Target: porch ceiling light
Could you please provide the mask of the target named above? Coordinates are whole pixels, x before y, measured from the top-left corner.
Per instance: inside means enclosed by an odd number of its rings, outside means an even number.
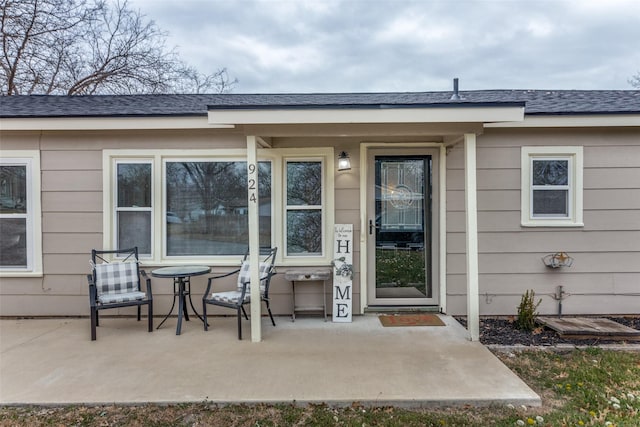
[[[349,155],[344,151],[343,151],[339,154],[338,159],[338,171],[341,171],[350,170],[351,168]]]

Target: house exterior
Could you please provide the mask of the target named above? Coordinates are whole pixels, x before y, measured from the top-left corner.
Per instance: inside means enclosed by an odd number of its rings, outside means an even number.
[[[353,224],[353,314],[386,307],[427,307],[453,315],[469,315],[471,339],[478,339],[478,315],[514,315],[523,293],[532,288],[541,299],[540,314],[637,314],[640,307],[640,91],[557,91],[489,90],[485,91],[347,94],[267,94],[88,96],[13,96],[0,98],[0,316],[88,316],[87,278],[90,249],[139,246],[144,269],[192,263],[209,265],[217,272],[237,266],[252,234],[262,246],[278,246],[278,272],[293,268],[331,266],[334,255],[334,225]],[[280,273],[272,279],[272,310],[277,314],[291,314],[291,285]],[[155,313],[168,312],[173,294],[170,285],[154,278]],[[322,287],[309,286],[297,291],[296,297],[313,304],[322,299]],[[206,277],[192,279],[193,294],[204,292]],[[350,158],[350,170],[338,170],[338,156],[343,152]],[[568,264],[554,269],[544,264]]]

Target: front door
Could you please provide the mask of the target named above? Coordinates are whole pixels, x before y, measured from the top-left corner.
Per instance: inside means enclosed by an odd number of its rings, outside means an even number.
[[[432,177],[433,163],[431,154],[386,155],[373,153],[370,157],[370,167],[374,174],[373,191],[370,195],[369,209],[368,282],[369,305],[434,305],[438,302],[433,287],[432,250],[432,199],[433,189]]]

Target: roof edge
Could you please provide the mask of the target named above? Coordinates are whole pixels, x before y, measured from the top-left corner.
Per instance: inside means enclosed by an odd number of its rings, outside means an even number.
[[[430,103],[398,104],[383,103],[369,104],[303,104],[299,105],[293,104],[272,105],[266,104],[240,105],[207,105],[207,111],[234,110],[312,110],[367,109],[373,110],[394,109],[409,109],[432,108],[455,108],[462,107],[466,108],[473,107],[481,108],[500,107],[525,107],[527,102],[521,101],[487,102],[471,102],[457,101],[448,103]]]

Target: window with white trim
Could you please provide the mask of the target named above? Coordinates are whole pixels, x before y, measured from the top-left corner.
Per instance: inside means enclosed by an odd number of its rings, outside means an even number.
[[[522,195],[521,200],[522,210],[521,221],[523,226],[582,226],[582,170],[583,166],[582,153],[582,147],[522,147]]]
[[[287,159],[286,163],[286,234],[286,256],[321,256],[323,249],[323,173],[323,166],[321,160],[303,160]]]
[[[153,206],[152,202],[153,186],[152,162],[148,160],[144,161],[136,160],[118,160],[116,164],[116,193],[115,202],[116,246],[123,249],[138,246],[139,254],[145,257],[150,257],[152,253],[152,240]]]
[[[116,149],[103,151],[103,185],[105,209],[111,215],[105,215],[103,230],[105,248],[139,246],[144,262],[156,265],[200,262],[210,265],[227,265],[240,259],[248,248],[248,185],[246,149],[190,150],[162,149],[158,150]],[[333,175],[327,172],[333,168],[334,148],[269,148],[260,153],[258,165],[259,233],[260,247],[278,247],[278,262],[290,265],[325,265],[330,262],[331,251],[327,248],[331,242],[326,236],[332,233],[334,217],[332,200],[325,195],[333,193]]]
[[[41,274],[42,270],[40,195],[40,172],[39,151],[21,151],[13,153],[16,157],[4,157],[10,152],[3,152],[3,156],[0,160],[0,272],[10,274]]]

